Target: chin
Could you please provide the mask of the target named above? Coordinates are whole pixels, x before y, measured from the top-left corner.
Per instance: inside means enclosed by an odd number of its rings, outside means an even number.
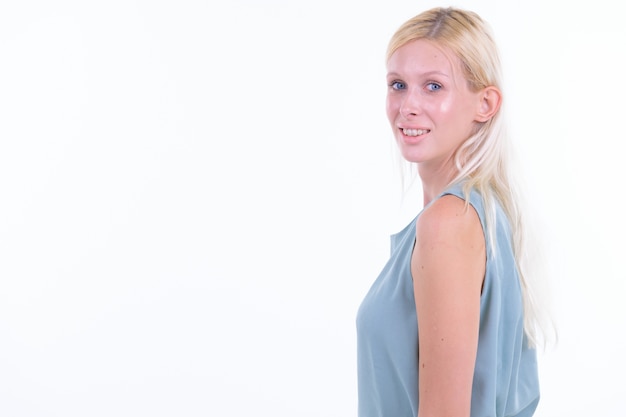
[[[400,154],[404,160],[410,163],[413,163],[418,164],[424,161],[424,157],[413,152],[406,152],[401,150]]]

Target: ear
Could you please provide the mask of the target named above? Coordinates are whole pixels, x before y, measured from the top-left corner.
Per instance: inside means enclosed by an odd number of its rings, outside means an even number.
[[[492,118],[498,111],[500,109],[502,98],[501,92],[495,86],[488,86],[479,93],[479,97],[478,109],[475,120],[478,122],[486,122]]]

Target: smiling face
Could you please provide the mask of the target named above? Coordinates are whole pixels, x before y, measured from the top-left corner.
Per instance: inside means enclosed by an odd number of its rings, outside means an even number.
[[[402,155],[408,161],[418,163],[422,169],[453,175],[455,170],[453,158],[454,153],[463,142],[475,132],[479,120],[481,94],[470,90],[459,61],[454,55],[431,41],[419,39],[407,43],[396,50],[389,59],[387,66],[388,72],[387,115]]]

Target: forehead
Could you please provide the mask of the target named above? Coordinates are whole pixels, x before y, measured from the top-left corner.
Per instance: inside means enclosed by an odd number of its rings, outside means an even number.
[[[459,59],[447,48],[429,40],[419,39],[407,43],[397,49],[390,57],[387,63],[387,68],[390,73],[405,74],[419,74],[433,72],[440,72],[451,77],[458,76],[462,73]]]

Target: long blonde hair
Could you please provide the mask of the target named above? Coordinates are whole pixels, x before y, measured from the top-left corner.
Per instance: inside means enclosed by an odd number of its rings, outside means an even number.
[[[463,180],[467,202],[471,188],[478,191],[484,201],[486,220],[487,237],[495,251],[494,240],[496,202],[500,203],[510,222],[515,256],[521,284],[524,309],[524,328],[530,343],[535,346],[539,340],[539,332],[545,333],[541,320],[542,311],[527,271],[527,230],[521,207],[521,198],[518,185],[512,180],[509,138],[505,130],[503,112],[501,108],[490,120],[480,125],[475,133],[466,140],[455,153],[454,158],[458,174],[449,185]],[[502,91],[501,67],[498,50],[489,26],[474,12],[451,8],[434,8],[418,15],[401,25],[389,42],[387,53],[387,61],[397,49],[409,42],[419,39],[431,40],[451,51],[460,60],[469,88],[475,91],[492,85]]]

